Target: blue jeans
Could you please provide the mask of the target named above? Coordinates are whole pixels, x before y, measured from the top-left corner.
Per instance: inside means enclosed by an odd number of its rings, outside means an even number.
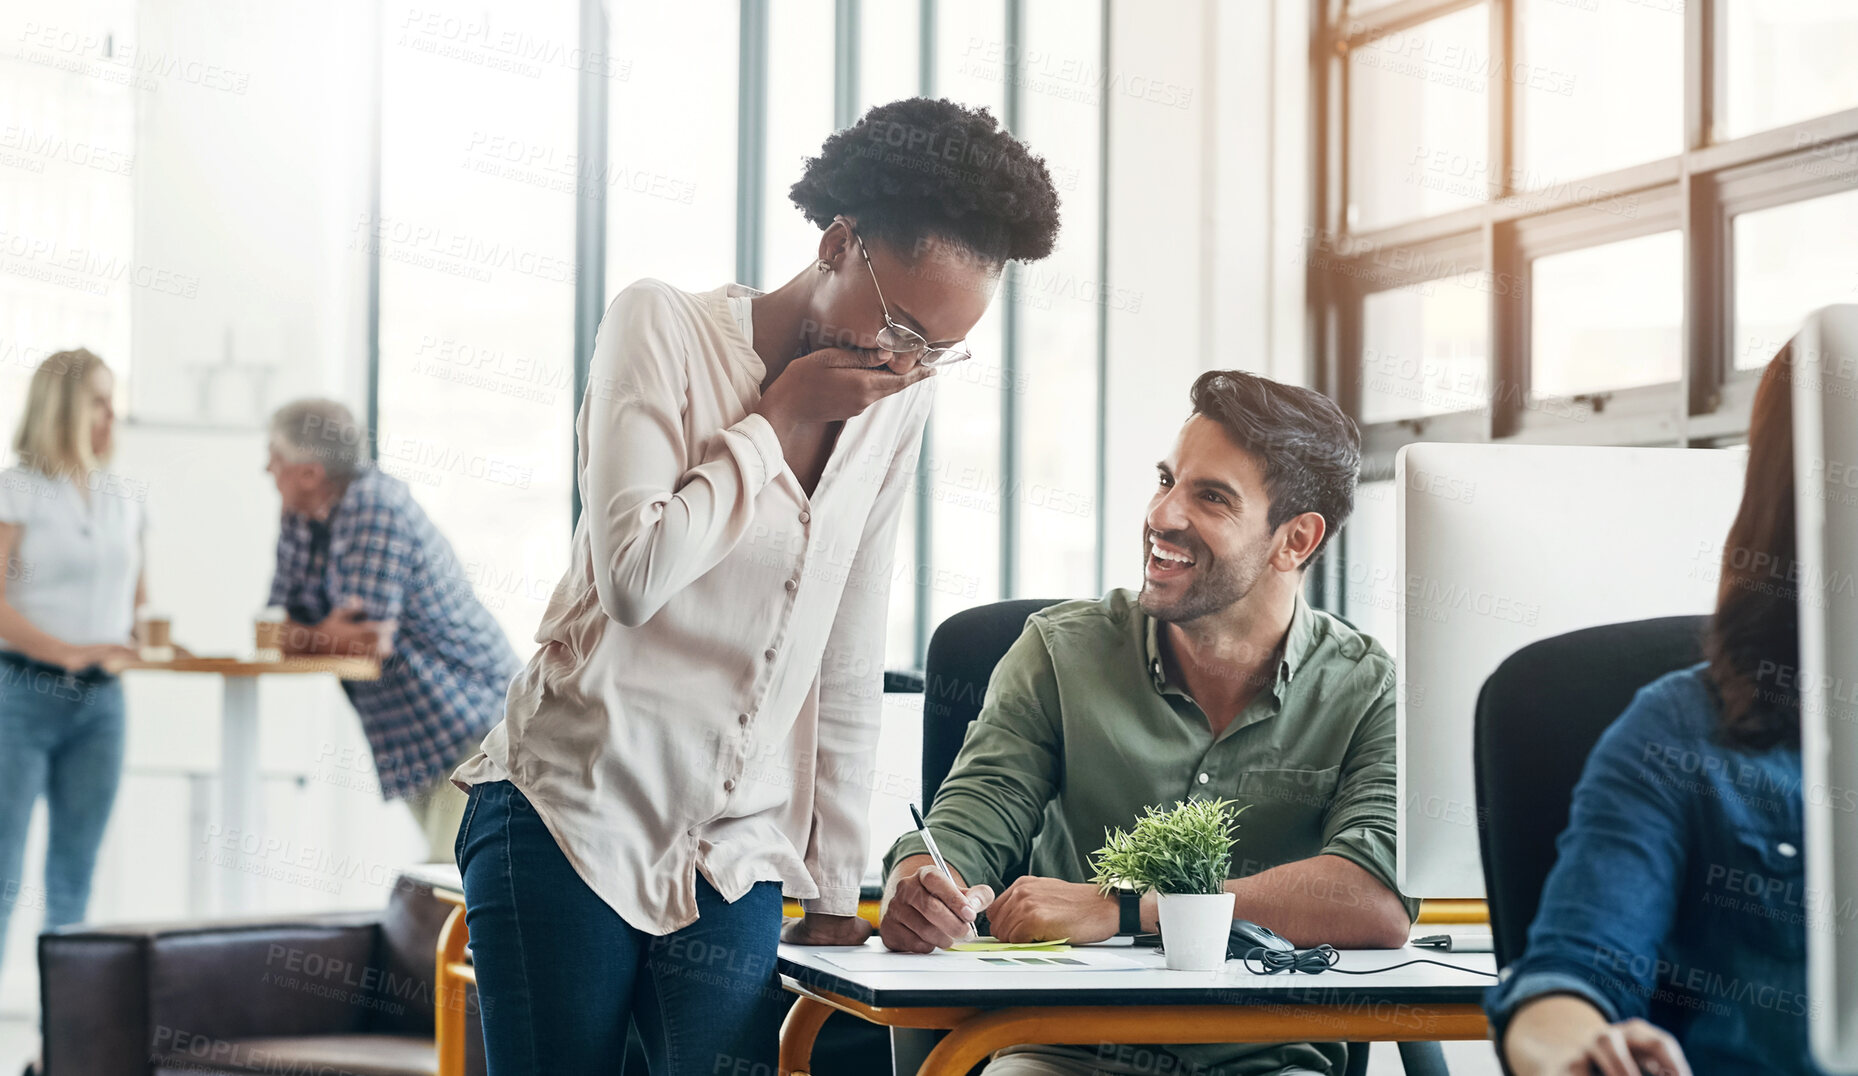
[[[107,675],[73,676],[51,667],[8,655],[0,660],[0,958],[11,912],[16,908],[42,910],[47,930],[83,920],[97,855],[119,785],[124,753],[124,698],[120,680]],[[27,888],[23,867],[28,825],[35,803],[43,794],[48,804],[49,835],[43,891]]]
[[[579,1076],[619,1072],[623,1065],[629,1017],[639,1029],[651,1076],[775,1076],[779,1025],[786,1004],[773,971],[783,906],[778,882],[761,882],[730,904],[700,876],[696,880],[699,919],[670,935],[656,936],[631,927],[581,880],[525,796],[507,781],[473,786],[455,849],[465,891],[489,1076]]]

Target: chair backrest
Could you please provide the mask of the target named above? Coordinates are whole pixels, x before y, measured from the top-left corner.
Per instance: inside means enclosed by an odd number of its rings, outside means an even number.
[[[435,1003],[433,985],[438,935],[452,907],[435,894],[433,882],[414,871],[396,877],[381,922],[374,962],[384,992],[393,996],[393,1001],[374,1010],[369,1030],[382,1032],[431,1035],[433,1027]]]
[[[923,744],[921,768],[923,806],[926,811],[946,776],[963,741],[968,724],[978,716],[995,665],[1022,633],[1029,615],[1065,599],[1018,599],[972,608],[949,617],[933,632],[925,660],[923,720]]]
[[[1707,616],[1675,616],[1582,629],[1529,644],[1504,660],[1484,683],[1475,708],[1474,741],[1478,832],[1497,963],[1505,966],[1521,954],[1548,875],[1556,859],[1555,842],[1567,825],[1573,788],[1598,737],[1622,714],[1639,688],[1664,675],[1702,660],[1701,643]]]

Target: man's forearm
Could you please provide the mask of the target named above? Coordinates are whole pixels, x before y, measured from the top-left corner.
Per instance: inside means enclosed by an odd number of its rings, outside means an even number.
[[[1234,917],[1266,925],[1301,949],[1327,943],[1338,948],[1396,948],[1406,943],[1412,925],[1398,896],[1362,867],[1340,856],[1320,855],[1226,882],[1226,889],[1235,894]]]

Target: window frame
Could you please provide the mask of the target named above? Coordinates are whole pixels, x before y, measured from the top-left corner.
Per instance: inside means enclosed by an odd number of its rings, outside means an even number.
[[[1513,190],[1517,105],[1512,79],[1497,76],[1488,82],[1491,198],[1479,205],[1377,228],[1351,230],[1347,227],[1349,58],[1355,49],[1383,37],[1480,4],[1489,8],[1489,53],[1496,71],[1508,71],[1517,53],[1516,0],[1402,0],[1352,15],[1345,0],[1311,0],[1311,208],[1305,261],[1308,363],[1314,384],[1360,421],[1363,311],[1366,295],[1454,273],[1427,273],[1439,251],[1476,252],[1476,259],[1445,265],[1489,274],[1490,367],[1484,409],[1363,424],[1363,482],[1392,479],[1397,450],[1418,440],[1708,447],[1744,439],[1759,369],[1737,370],[1733,362],[1734,218],[1746,213],[1858,189],[1858,169],[1807,169],[1816,158],[1858,158],[1858,106],[1731,139],[1716,139],[1714,117],[1727,92],[1723,27],[1729,0],[1692,0],[1678,17],[1684,19],[1684,148],[1680,153],[1585,177],[1538,192]],[[1550,408],[1530,407],[1532,261],[1537,258],[1668,230],[1681,233],[1684,275],[1681,377],[1675,382],[1575,395]],[[1595,188],[1636,203],[1630,217],[1580,193]],[[1338,552],[1345,567],[1351,543],[1345,527]],[[1385,266],[1411,263],[1419,272],[1387,272]]]

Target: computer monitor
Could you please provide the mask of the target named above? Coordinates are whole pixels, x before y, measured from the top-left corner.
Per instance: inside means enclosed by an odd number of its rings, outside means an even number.
[[[1739,504],[1746,451],[1726,450],[1471,444],[1413,444],[1400,451],[1396,462],[1398,734],[1398,882],[1412,897],[1467,898],[1483,896],[1472,750],[1475,703],[1483,683],[1502,660],[1531,642],[1584,627],[1669,615],[1708,613],[1713,607],[1723,542]]]
[[[1812,1049],[1820,1066],[1829,1072],[1858,1073],[1858,891],[1858,305],[1823,308],[1810,317],[1794,340],[1793,420],[1794,424],[1796,529],[1800,571],[1800,684],[1806,845],[1807,975]]]

